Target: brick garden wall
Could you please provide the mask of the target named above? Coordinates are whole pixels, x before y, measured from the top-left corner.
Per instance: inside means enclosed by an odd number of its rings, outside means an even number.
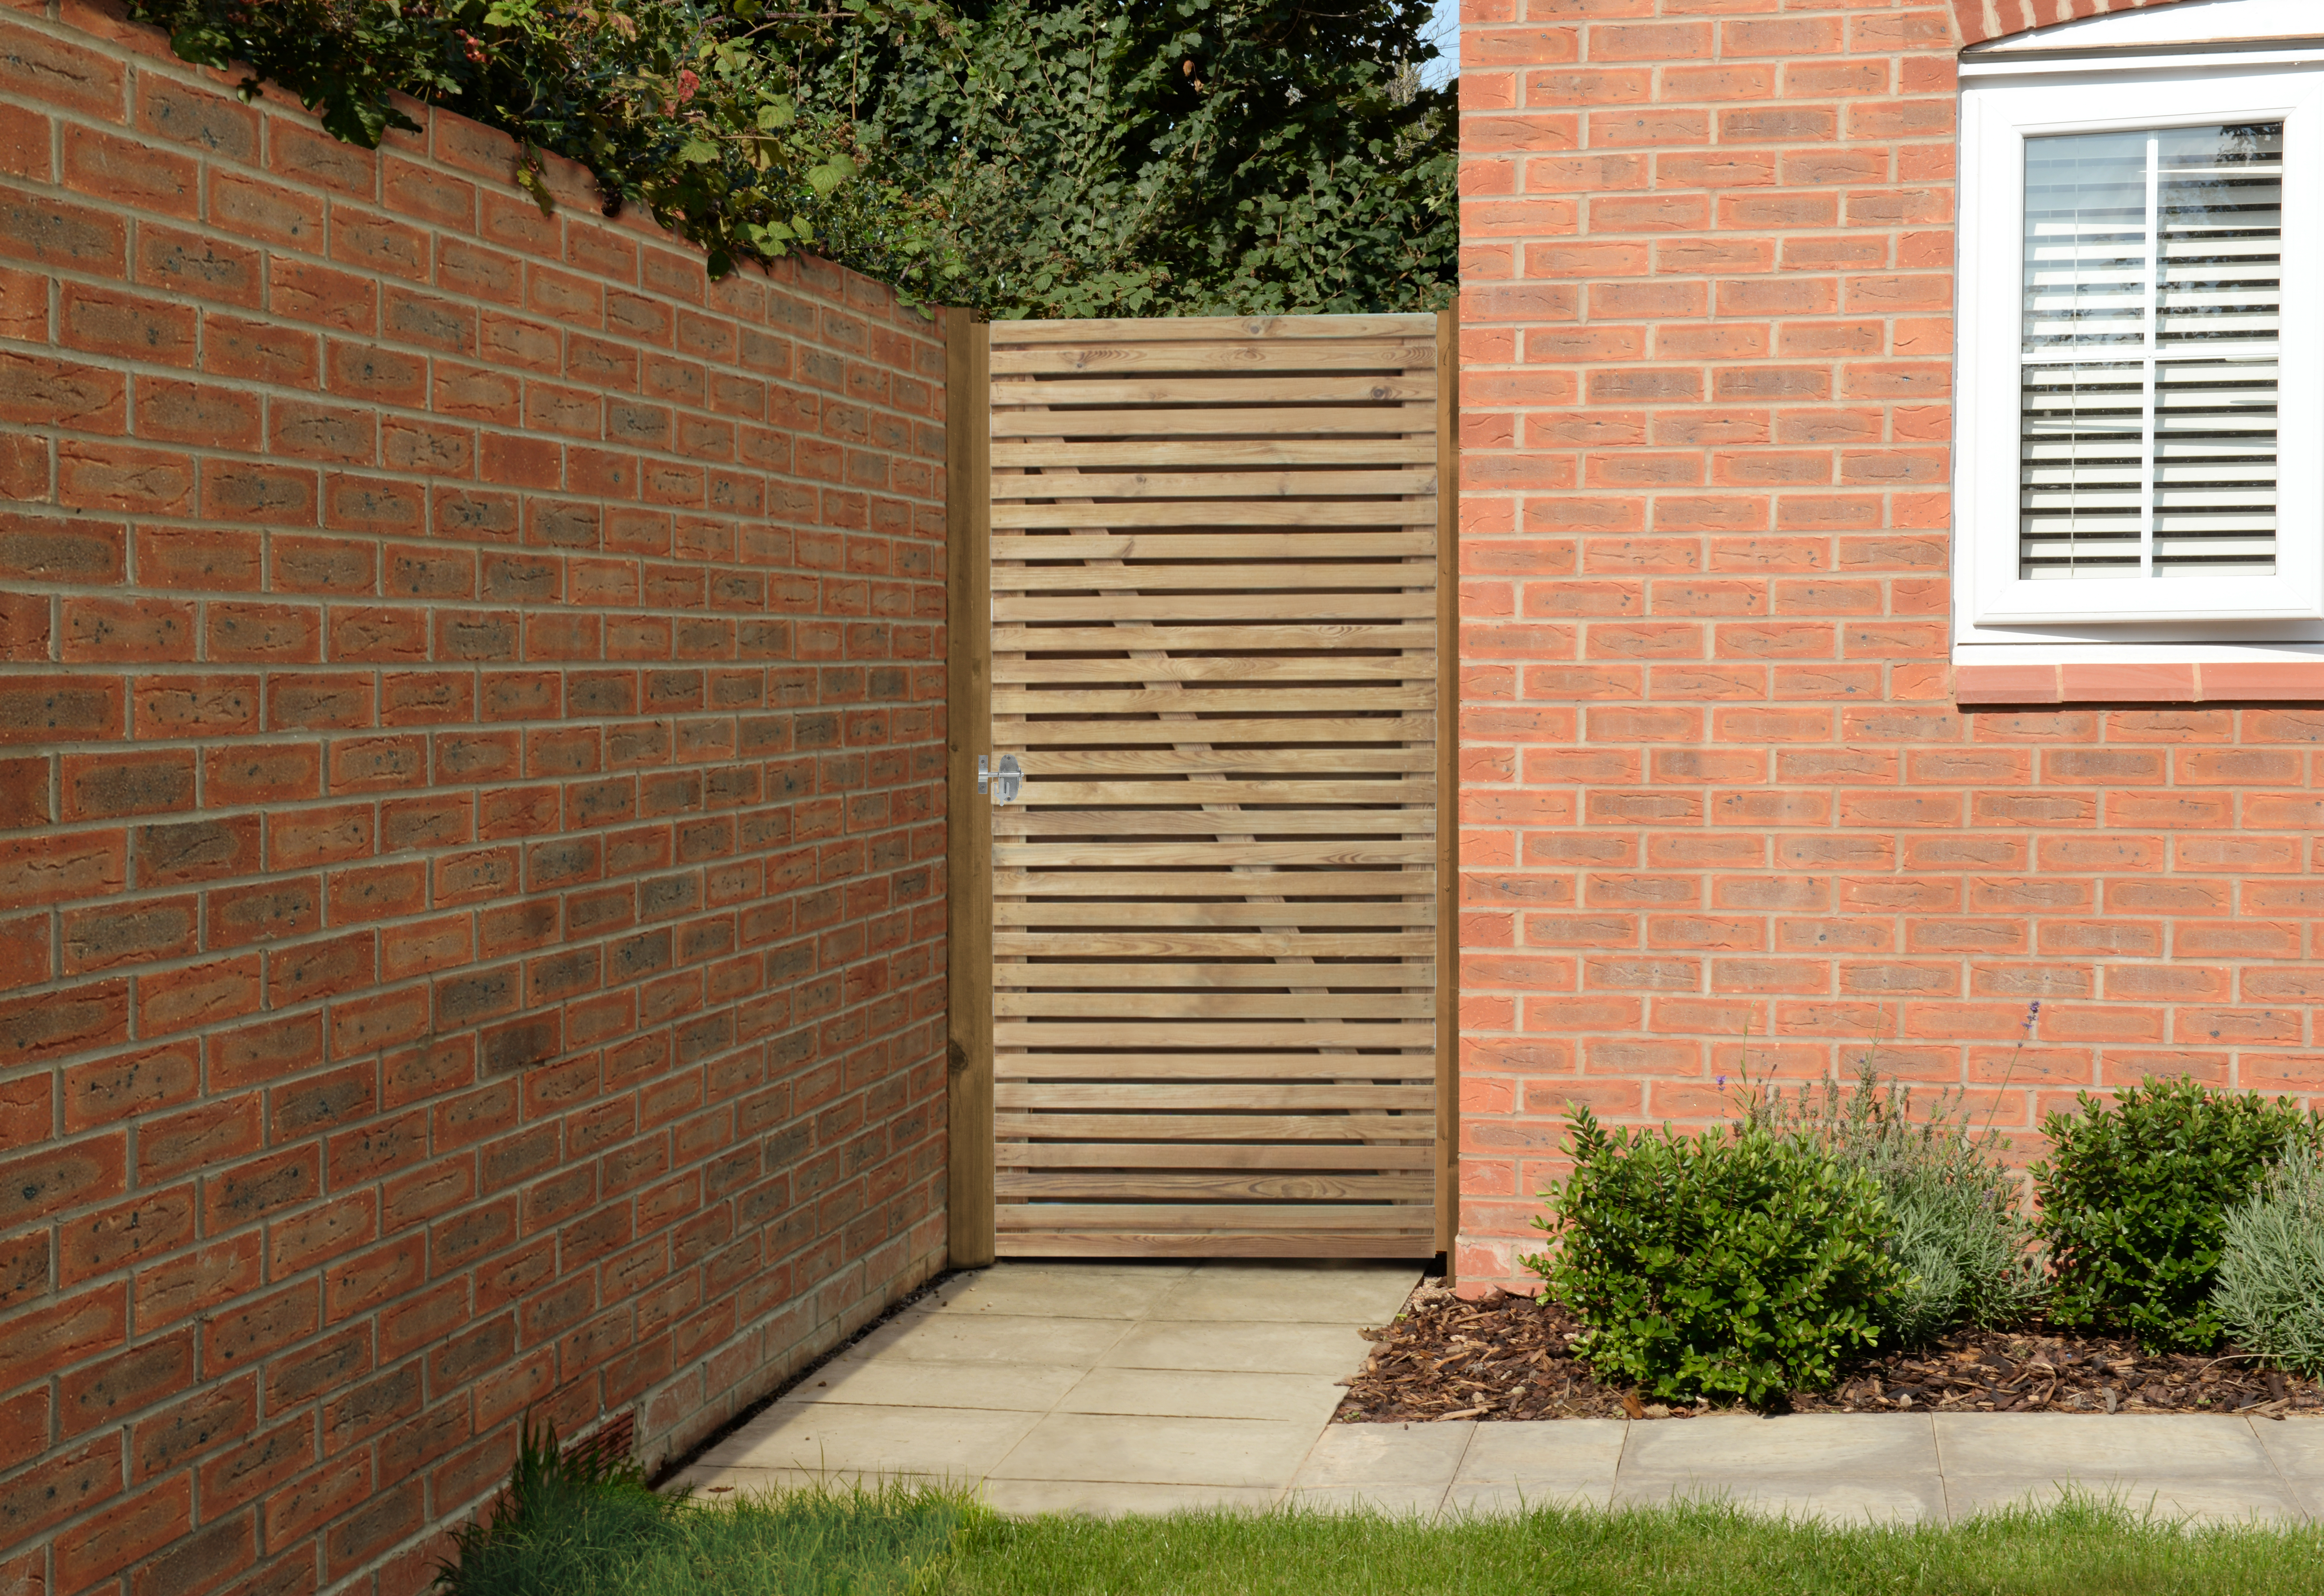
[[[633,217],[609,223],[571,169],[551,218],[512,187],[510,143],[450,115],[370,153],[334,143],[280,96],[248,108],[141,29],[20,2],[0,23],[0,1591],[51,1595],[419,1589],[437,1527],[496,1485],[528,1408],[572,1434],[626,1411],[648,1461],[699,1435],[937,1267],[943,1248],[942,348],[938,331],[877,285],[813,262],[710,285],[696,254]]]
[[[1830,1069],[1878,1039],[1888,1067],[1930,1084],[1963,1085],[2030,1156],[2041,1114],[2158,1071],[2324,1101],[2324,713],[2313,668],[2182,669],[2116,680],[2076,676],[1964,695],[1949,663],[1949,464],[1956,51],[1974,39],[2106,9],[2089,1],[1468,0],[1463,35],[1463,1221],[1459,1268],[1469,1283],[1511,1278],[1575,1100],[1620,1122],[1717,1119],[1744,1064],[1794,1076]]]

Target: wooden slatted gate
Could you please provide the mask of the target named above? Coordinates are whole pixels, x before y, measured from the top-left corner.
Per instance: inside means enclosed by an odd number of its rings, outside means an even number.
[[[1449,549],[1454,440],[1451,315],[979,323],[954,312],[949,335],[952,595],[952,1256],[956,1266],[1010,1256],[1424,1257],[1447,1245],[1451,1219],[1450,936],[1438,892],[1452,878],[1452,827],[1438,821],[1451,782],[1449,592],[1437,561]],[[1022,767],[1022,794],[979,790],[978,760]]]

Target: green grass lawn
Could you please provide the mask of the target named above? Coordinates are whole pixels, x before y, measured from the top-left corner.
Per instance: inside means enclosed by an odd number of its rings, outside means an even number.
[[[449,1585],[454,1596],[1501,1596],[1509,1591],[1560,1596],[1771,1596],[1904,1592],[1918,1596],[2097,1596],[2144,1591],[2164,1596],[2324,1596],[2324,1528],[2189,1530],[2109,1505],[2083,1501],[1946,1528],[1835,1528],[1766,1520],[1712,1504],[1606,1513],[1556,1511],[1433,1523],[1370,1515],[1194,1513],[1163,1518],[1007,1520],[957,1495],[891,1490],[797,1494],[735,1504],[622,1502],[607,1511],[586,1492],[534,1502],[525,1515],[472,1540]]]

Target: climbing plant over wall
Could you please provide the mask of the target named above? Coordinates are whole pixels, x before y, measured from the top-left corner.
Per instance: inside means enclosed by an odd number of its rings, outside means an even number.
[[[538,152],[567,155],[595,172],[609,209],[633,201],[706,251],[713,273],[806,246],[894,284],[912,297],[1016,317],[1413,309],[1448,300],[1456,276],[1455,121],[1448,93],[1419,87],[1427,0],[1351,0],[1327,11],[1294,0],[815,0],[825,9],[779,11],[749,0],[126,0],[133,17],[167,28],[180,55],[290,90],[338,137],[370,147],[400,123],[396,94],[445,106],[514,134],[524,151],[519,176],[547,208]]]

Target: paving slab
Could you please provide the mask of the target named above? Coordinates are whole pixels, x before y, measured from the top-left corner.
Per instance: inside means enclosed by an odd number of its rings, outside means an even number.
[[[1077,1267],[1010,1267],[991,1268],[941,1290],[927,1310],[950,1316],[963,1314],[1010,1315],[1050,1319],[1133,1320],[1146,1315],[1155,1304],[1194,1272],[1188,1267],[1154,1266],[1142,1268],[1084,1270]]]
[[[1948,1477],[1979,1475],[2092,1479],[2114,1476],[2271,1474],[2274,1466],[2247,1418],[2213,1415],[1938,1414],[1932,1416],[1941,1465]]]
[[[1351,1375],[1360,1367],[1369,1349],[1353,1324],[1284,1322],[1229,1322],[1174,1323],[1148,1319],[1131,1327],[1095,1361],[1097,1367],[1319,1374],[1335,1378]]]
[[[778,1403],[706,1453],[701,1462],[711,1466],[804,1471],[812,1473],[934,1475],[965,1480],[984,1478],[1043,1417],[1033,1412],[954,1407]]]
[[[1948,1477],[1945,1482],[1950,1517],[1955,1522],[2010,1508],[2052,1505],[2070,1492],[2116,1501],[2132,1512],[2177,1523],[2201,1525],[2298,1522],[2308,1517],[2292,1490],[2278,1479],[2255,1474],[2209,1479],[2196,1474],[2067,1479],[2044,1474],[2013,1478],[1990,1475]]]
[[[1090,1371],[1047,1406],[1060,1411],[1100,1414],[1265,1419],[1298,1422],[1319,1427],[1331,1418],[1346,1389],[1323,1374],[1104,1368]]]
[[[1157,1320],[1234,1322],[1278,1321],[1371,1326],[1384,1324],[1402,1308],[1412,1289],[1411,1270],[1399,1266],[1295,1267],[1225,1265],[1207,1267],[1172,1285],[1153,1308],[1150,1317]]]
[[[1408,1493],[1433,1491],[1439,1501],[1451,1485],[1480,1425],[1471,1419],[1408,1425],[1328,1425],[1316,1440],[1290,1481],[1293,1491],[1345,1491],[1374,1487],[1393,1487]]]
[[[1618,1479],[1611,1500],[1615,1507],[1661,1506],[1675,1501],[1720,1501],[1771,1517],[1819,1521],[1838,1526],[1853,1524],[1944,1523],[1949,1516],[1945,1481],[1934,1472],[1886,1476],[1784,1475],[1754,1471],[1723,1481],[1704,1476],[1683,1481],[1655,1475],[1630,1475],[1626,1470]]]
[[[1855,1476],[1938,1475],[1941,1459],[1929,1417],[1913,1415],[1821,1415],[1772,1417],[1721,1413],[1692,1418],[1637,1423],[1629,1427],[1620,1465],[1625,1477],[1733,1479],[1750,1474],[1845,1478]]]
[[[1316,1438],[1313,1424],[1293,1421],[1057,1413],[1042,1416],[988,1472],[997,1480],[1231,1486],[1280,1490],[1288,1484]]]
[[[1008,1364],[1087,1369],[1116,1344],[1133,1321],[1124,1318],[1061,1319],[1027,1315],[955,1313],[947,1308],[900,1315],[840,1356],[836,1362],[859,1363],[891,1358],[919,1363]]]
[[[965,1377],[961,1364],[910,1361],[899,1358],[879,1358],[861,1361],[835,1362],[779,1398],[777,1406],[840,1403],[908,1407],[938,1407],[1010,1409],[1045,1413],[1055,1407],[1085,1376],[1079,1367],[985,1363]]]
[[[2290,1496],[2310,1518],[2324,1522],[2324,1415],[2298,1415],[2277,1420],[2257,1420],[2251,1425],[2260,1444],[2283,1480]]]
[[[1480,1423],[1444,1499],[1447,1510],[1473,1514],[1518,1512],[1543,1505],[1605,1507],[1611,1501],[1630,1426],[1626,1420],[1580,1419],[1539,1423]]]

